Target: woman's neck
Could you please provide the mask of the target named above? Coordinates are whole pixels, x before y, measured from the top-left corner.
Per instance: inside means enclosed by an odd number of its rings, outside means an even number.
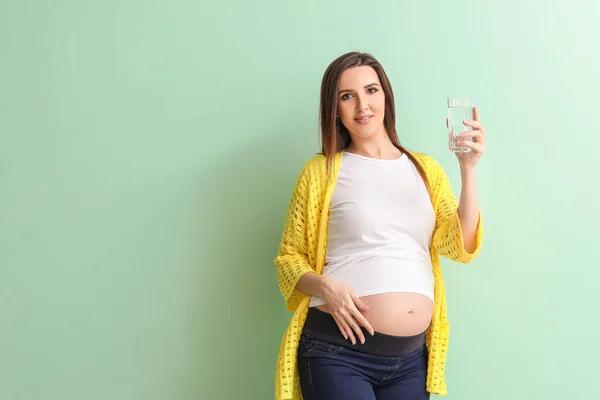
[[[361,141],[355,141],[354,139],[346,149],[347,152],[360,155],[367,157],[386,160],[387,159],[397,159],[403,154],[398,148],[397,149],[386,134],[385,136],[377,140]]]

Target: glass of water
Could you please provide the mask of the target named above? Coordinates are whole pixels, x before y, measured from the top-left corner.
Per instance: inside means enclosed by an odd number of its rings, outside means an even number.
[[[473,141],[472,137],[457,138],[459,137],[457,136],[466,131],[471,131],[472,127],[464,125],[463,121],[473,119],[473,108],[469,97],[447,97],[448,111],[448,124],[449,146],[449,150],[455,152],[470,152],[471,148],[464,146],[457,146],[456,143],[462,141]]]

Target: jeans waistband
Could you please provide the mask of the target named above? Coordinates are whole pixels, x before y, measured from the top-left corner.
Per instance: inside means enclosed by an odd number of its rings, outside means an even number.
[[[372,337],[364,327],[360,327],[365,337],[365,343],[362,345],[358,339],[356,344],[352,345],[351,341],[344,338],[331,314],[321,311],[315,307],[311,307],[308,312],[307,318],[303,329],[303,333],[308,334],[312,338],[352,349],[357,351],[380,356],[402,356],[417,350],[425,345],[426,341],[426,331],[413,336],[394,336],[376,332]]]

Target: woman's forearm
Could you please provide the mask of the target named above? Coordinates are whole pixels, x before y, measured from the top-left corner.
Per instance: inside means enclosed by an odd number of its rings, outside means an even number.
[[[461,169],[462,187],[458,212],[462,230],[465,250],[470,253],[474,252],[477,245],[476,241],[480,210],[479,208],[478,199],[476,188],[476,175],[474,167],[466,169]]]
[[[307,272],[300,277],[296,285],[296,289],[306,294],[313,296],[319,297],[323,297],[324,292],[327,281],[326,278],[313,272]]]

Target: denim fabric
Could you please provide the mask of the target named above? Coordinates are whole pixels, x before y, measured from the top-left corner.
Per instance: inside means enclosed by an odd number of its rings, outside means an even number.
[[[428,354],[426,344],[417,350],[402,356],[379,356],[356,351],[350,348],[353,345],[342,346],[315,339],[308,334],[302,333],[298,349],[298,364],[302,395],[305,400],[428,400],[431,396],[426,390],[426,385]]]

